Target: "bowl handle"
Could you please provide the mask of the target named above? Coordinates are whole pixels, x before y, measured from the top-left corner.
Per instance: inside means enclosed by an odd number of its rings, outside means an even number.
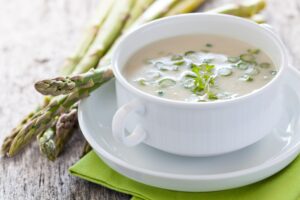
[[[138,100],[134,100],[120,107],[115,114],[113,118],[112,125],[112,131],[114,138],[121,142],[127,146],[134,146],[142,142],[146,137],[146,133],[140,124],[136,125],[136,126],[132,132],[128,135],[125,131],[126,124],[126,120],[131,113],[136,112],[140,114],[144,114],[145,112],[145,108],[143,104],[139,101]]]

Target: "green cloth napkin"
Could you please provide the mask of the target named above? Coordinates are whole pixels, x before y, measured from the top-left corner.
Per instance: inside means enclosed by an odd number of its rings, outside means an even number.
[[[300,199],[300,156],[291,164],[285,169],[273,176],[267,179],[251,185],[234,189],[215,192],[204,192],[200,193],[184,192],[173,191],[152,187],[132,180],[116,172],[109,167],[98,157],[94,151],[92,151],[84,157],[69,169],[71,174],[92,182],[102,185],[113,190],[132,195],[133,196],[132,200],[295,200]]]

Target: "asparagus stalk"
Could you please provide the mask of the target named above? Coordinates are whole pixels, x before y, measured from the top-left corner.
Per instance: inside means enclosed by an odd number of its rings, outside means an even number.
[[[125,23],[128,18],[130,10],[133,5],[134,1],[132,0],[124,0],[120,1],[115,2],[112,10],[107,19],[104,23],[100,31],[97,35],[93,43],[86,54],[79,63],[73,73],[73,74],[77,74],[85,72],[92,68],[96,67],[99,61],[113,43],[120,33]]]
[[[1,155],[5,155],[9,150],[14,139],[19,132],[22,128],[25,125],[32,119],[36,112],[38,112],[41,108],[45,107],[49,104],[50,100],[50,99],[47,95],[44,99],[44,101],[42,107],[39,107],[34,111],[30,113],[21,121],[17,127],[13,129],[10,135],[5,138],[1,147],[1,151],[0,153]]]
[[[109,13],[111,11],[114,0],[102,0],[100,4],[95,16],[92,20],[90,24],[91,24],[87,29],[84,36],[82,41],[76,50],[73,56],[67,58],[62,68],[61,74],[66,75],[67,75],[73,72],[74,69],[87,52],[89,48],[93,42],[99,30],[103,24]]]
[[[256,15],[251,16],[249,19],[259,24],[263,23],[267,22],[266,21],[265,17],[259,14],[254,14]]]
[[[8,152],[9,148],[10,149],[12,142],[18,133],[25,124],[31,119],[34,114],[34,112],[32,112],[26,116],[20,123],[16,128],[14,128],[9,136],[5,138],[1,147],[1,154],[4,155],[5,155],[7,151]]]
[[[230,4],[211,10],[207,12],[213,13],[217,13],[233,15],[241,17],[249,18],[259,12],[265,8],[266,4],[265,0],[249,0],[240,4]]]
[[[48,129],[42,136],[38,137],[39,144],[40,148],[40,151],[45,155],[46,155],[49,160],[55,160],[62,150],[64,145],[70,136],[71,136],[72,130],[77,120],[77,108],[73,108],[70,112],[62,114],[58,119],[55,128],[56,129],[52,128]]]
[[[97,82],[102,80],[102,74],[100,74],[104,72],[97,69],[96,70],[83,74],[70,77],[61,77],[53,79],[45,80],[37,82],[35,86],[37,90],[41,93],[45,95],[52,95],[54,96],[62,94],[68,94],[79,88],[87,88],[96,84]],[[260,0],[256,0],[255,3],[249,4],[243,4],[231,6],[230,5],[229,10],[226,10],[224,6],[219,9],[215,9],[212,11],[208,11],[210,12],[231,13],[232,15],[237,14],[245,16],[249,14],[246,13],[252,13],[252,15],[261,10],[265,6],[264,1]],[[112,51],[116,46],[112,46],[110,50],[100,62],[97,68],[101,68],[103,66],[110,66],[110,60]],[[151,7],[156,6],[154,2]],[[186,1],[184,2],[190,3],[190,1]],[[183,8],[183,5],[179,6]],[[174,12],[174,10],[169,10]],[[141,20],[136,20],[139,21]]]
[[[171,16],[179,14],[187,13],[192,12],[198,8],[199,6],[205,2],[205,0],[185,0],[187,1],[183,1],[179,2],[167,12],[164,16]]]
[[[130,30],[132,30],[147,22],[151,21],[160,17],[161,17],[170,10],[170,8],[180,1],[181,0],[158,0],[150,6],[132,25],[130,28]]]
[[[124,26],[123,31],[131,27],[131,26],[142,13],[148,8],[150,4],[152,4],[154,0],[137,0],[133,8],[132,9],[129,19],[127,20],[125,25]]]
[[[81,158],[85,155],[92,150],[92,148],[87,141],[85,141],[83,149],[81,154],[80,157]]]

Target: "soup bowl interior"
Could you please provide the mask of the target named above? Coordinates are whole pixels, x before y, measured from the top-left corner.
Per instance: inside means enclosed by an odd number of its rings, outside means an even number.
[[[128,82],[124,76],[124,68],[131,56],[142,48],[154,42],[168,38],[185,35],[195,35],[200,34],[222,36],[236,39],[247,43],[260,49],[270,57],[274,64],[277,70],[277,76],[266,85],[267,86],[277,79],[281,74],[283,70],[282,69],[286,64],[285,55],[286,53],[283,45],[273,31],[265,26],[258,25],[251,21],[232,16],[217,14],[203,14],[198,13],[194,14],[188,14],[170,17],[149,23],[130,33],[123,37],[123,39],[116,50],[113,60],[114,72],[119,81],[121,81],[124,85],[132,90],[137,90]],[[151,96],[141,91],[140,92],[147,96]],[[158,97],[152,96],[154,99]],[[160,99],[163,101],[166,99]],[[173,101],[168,99],[167,101]]]

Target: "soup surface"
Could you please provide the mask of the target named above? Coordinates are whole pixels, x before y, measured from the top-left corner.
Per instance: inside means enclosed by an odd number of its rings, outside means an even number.
[[[128,81],[137,88],[147,93],[164,98],[175,100],[191,102],[201,102],[221,100],[234,98],[254,91],[260,88],[269,82],[276,74],[276,68],[268,56],[260,50],[248,44],[238,40],[230,38],[211,35],[185,35],[162,40],[153,43],[141,49],[130,58],[123,71],[123,73]]]

